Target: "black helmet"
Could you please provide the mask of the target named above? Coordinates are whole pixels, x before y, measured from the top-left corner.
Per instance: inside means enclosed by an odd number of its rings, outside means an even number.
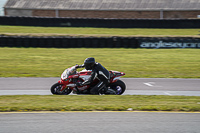
[[[86,70],[91,70],[95,64],[95,59],[92,57],[88,57],[90,58],[86,58],[84,62],[84,66]]]

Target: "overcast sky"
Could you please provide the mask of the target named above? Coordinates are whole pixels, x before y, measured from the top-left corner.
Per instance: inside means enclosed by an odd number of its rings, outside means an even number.
[[[0,16],[4,15],[3,7],[5,4],[7,0],[0,0]]]

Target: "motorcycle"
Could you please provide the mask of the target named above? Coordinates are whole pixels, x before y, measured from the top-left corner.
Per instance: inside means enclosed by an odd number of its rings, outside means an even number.
[[[77,86],[76,83],[78,82],[82,82],[86,80],[90,77],[91,73],[91,70],[87,70],[85,69],[79,72],[77,70],[76,66],[72,66],[64,71],[61,75],[61,80],[51,86],[51,93],[57,95],[67,95],[71,93],[73,91],[74,94],[90,94],[90,89],[96,85],[100,81],[96,78],[90,85]],[[116,71],[109,71],[110,75],[110,80],[109,84],[107,86],[106,93],[103,88],[99,93],[100,95],[105,94],[105,95],[108,94],[119,95],[123,94],[126,88],[126,87],[125,83],[121,80],[119,79],[120,77],[125,75],[125,73]]]

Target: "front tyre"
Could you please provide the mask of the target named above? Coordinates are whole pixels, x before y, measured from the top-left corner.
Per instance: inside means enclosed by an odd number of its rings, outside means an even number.
[[[62,87],[62,85],[58,83],[54,83],[56,84],[52,85],[51,89],[51,93],[57,95],[66,95],[70,94],[72,90],[68,88],[67,88],[63,91],[61,91]]]
[[[110,83],[110,88],[116,91],[116,95],[120,95],[123,94],[126,89],[126,86],[124,82],[120,80],[117,80],[117,81],[111,84]]]

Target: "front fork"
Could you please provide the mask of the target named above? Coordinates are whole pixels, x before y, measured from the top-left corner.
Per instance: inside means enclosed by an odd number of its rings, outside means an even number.
[[[61,91],[62,92],[67,88],[66,85],[66,83],[65,85],[63,80],[59,80],[58,82],[61,86],[62,85],[60,92]]]

